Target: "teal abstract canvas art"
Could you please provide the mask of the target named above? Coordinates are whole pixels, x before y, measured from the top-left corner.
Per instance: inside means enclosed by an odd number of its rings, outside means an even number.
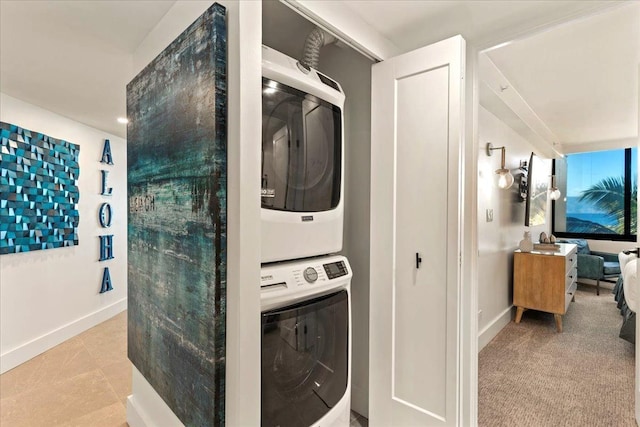
[[[223,426],[225,419],[226,226],[227,146],[226,101],[226,29],[225,8],[215,3],[127,85],[128,240],[128,355],[135,366],[186,426]]]

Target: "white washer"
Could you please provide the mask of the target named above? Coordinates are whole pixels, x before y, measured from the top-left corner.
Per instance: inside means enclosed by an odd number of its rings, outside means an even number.
[[[337,255],[267,265],[261,269],[262,384],[261,427],[287,426],[296,427],[348,427],[350,420],[351,369],[351,317],[350,294],[351,269],[345,257]]]

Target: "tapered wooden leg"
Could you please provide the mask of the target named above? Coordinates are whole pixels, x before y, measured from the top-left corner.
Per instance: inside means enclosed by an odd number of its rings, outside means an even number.
[[[562,332],[562,316],[559,314],[554,314],[555,321],[558,334]]]
[[[575,295],[573,295],[572,298],[572,302],[575,302]]]
[[[524,309],[523,307],[517,307],[516,317],[515,319],[515,323],[520,323]]]
[[[598,278],[596,287],[597,293],[598,297],[599,295],[599,285],[600,281]]]

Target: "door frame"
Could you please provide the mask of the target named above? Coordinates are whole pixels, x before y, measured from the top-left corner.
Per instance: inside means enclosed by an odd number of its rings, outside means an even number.
[[[635,411],[635,415],[636,423],[640,424],[640,357],[638,357],[640,350],[640,328],[636,327],[635,340],[635,348],[636,352],[635,363],[635,381],[634,385]],[[636,247],[640,248],[640,233],[636,232]],[[640,261],[637,264],[637,277],[640,277]],[[638,101],[639,113],[640,111],[640,88],[638,91]],[[640,64],[638,67],[638,80],[640,83]],[[640,136],[640,119],[638,122],[638,132]],[[640,148],[640,138],[638,138],[637,146]],[[640,219],[640,212],[637,212],[638,219]],[[640,157],[637,161],[640,167]],[[640,258],[640,251],[639,249],[638,257]],[[638,289],[636,289],[636,295],[638,295]]]

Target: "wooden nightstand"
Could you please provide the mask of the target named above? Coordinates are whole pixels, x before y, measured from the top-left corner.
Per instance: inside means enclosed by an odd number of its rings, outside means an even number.
[[[515,323],[519,323],[525,310],[530,309],[542,311],[554,314],[557,331],[562,333],[562,317],[566,312],[570,302],[574,300],[575,292],[577,288],[577,246],[573,244],[560,244],[560,252],[544,252],[536,251],[528,253],[524,253],[517,249],[514,254],[514,290],[513,303],[517,308]]]

